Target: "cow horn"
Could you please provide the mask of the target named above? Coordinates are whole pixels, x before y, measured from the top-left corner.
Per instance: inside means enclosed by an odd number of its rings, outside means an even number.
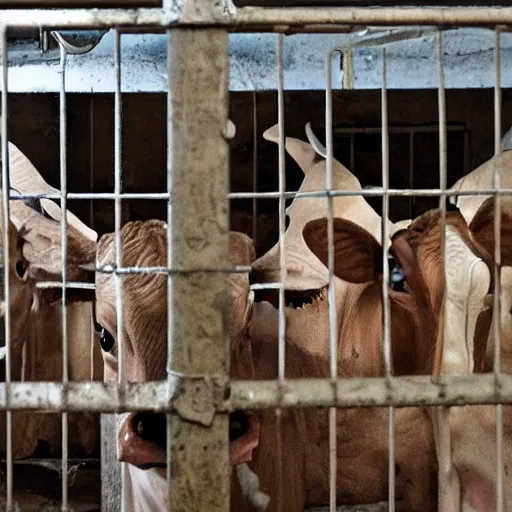
[[[314,133],[311,127],[311,123],[309,121],[305,127],[305,131],[309,142],[317,154],[323,157],[323,158],[327,158],[327,151],[325,147],[321,144],[319,140]]]
[[[310,168],[316,161],[317,156],[315,151],[311,144],[296,138],[290,137],[285,137],[285,148],[287,152],[296,162],[304,173],[305,175]],[[279,125],[277,124],[266,130],[263,134],[263,138],[274,143],[279,144]]]

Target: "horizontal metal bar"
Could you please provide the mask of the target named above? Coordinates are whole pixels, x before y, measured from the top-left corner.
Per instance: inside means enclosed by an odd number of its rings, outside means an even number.
[[[454,196],[468,196],[491,195],[499,194],[505,196],[512,195],[512,189],[506,188],[502,188],[496,189],[492,188],[484,189],[455,191],[451,190],[442,191],[436,188],[431,189],[390,189],[386,192],[391,196],[413,196],[436,197],[441,195]],[[331,191],[323,190],[303,192],[289,191],[284,193],[284,197],[288,199],[314,197],[360,196],[383,197],[384,189],[378,187],[370,189],[342,190],[331,189]],[[126,194],[100,193],[96,194],[92,193],[67,193],[67,199],[83,200],[100,199],[113,200],[118,197],[122,199],[157,200],[169,199],[169,194],[165,193],[134,193]],[[227,196],[231,199],[237,199],[266,198],[268,199],[279,198],[280,192],[232,192]],[[11,196],[10,200],[23,200],[36,198],[57,199],[61,199],[59,194],[50,193],[48,194],[27,194]]]
[[[388,512],[389,508],[388,502],[380,502],[375,504],[355,505],[351,505],[339,506],[336,508],[336,512]],[[330,512],[329,507],[315,507],[313,508],[308,508],[303,512]],[[403,510],[400,507],[401,502],[395,502],[399,510]]]
[[[469,190],[443,190],[436,188],[434,189],[390,189],[385,192],[390,196],[404,196],[425,197],[452,196],[468,196],[493,195],[507,196],[512,195],[512,189],[491,189]],[[382,197],[384,194],[384,189],[380,187],[376,187],[369,189],[345,190],[326,190],[302,192],[284,192],[285,198],[328,197],[366,196],[375,197]],[[253,198],[266,199],[279,199],[280,192],[234,192],[229,194],[229,199],[249,199]]]
[[[178,8],[166,9],[147,8],[137,9],[40,9],[8,10],[2,12],[2,22],[9,27],[41,27],[59,29],[69,28],[80,29],[117,27],[122,28],[134,27],[161,28],[176,26],[224,26],[229,29],[237,30],[252,29],[288,32],[294,28],[303,30],[312,29],[319,32],[332,31],[338,27],[377,25],[391,26],[402,25],[438,25],[442,26],[463,25],[472,25],[483,26],[512,24],[512,7],[463,7],[434,8],[430,7],[412,8],[270,8],[266,9],[249,7],[230,12],[210,9],[190,9],[184,16]]]
[[[96,286],[92,283],[77,282],[73,282],[67,281],[64,286],[68,289],[89,289],[94,290]],[[54,281],[45,281],[41,282],[37,282],[35,286],[39,289],[62,288],[63,284],[62,282]]]
[[[69,0],[65,1],[61,0],[2,0],[2,8],[19,8],[23,9],[32,8],[46,8],[50,7],[57,8],[118,8],[157,7],[161,7],[162,3],[161,0]]]
[[[135,199],[168,200],[170,196],[168,193],[123,193],[119,194],[111,193],[76,193],[68,192],[66,197],[69,199],[106,200],[114,200],[118,198],[123,199]],[[56,193],[41,193],[39,194],[22,194],[9,196],[11,200],[40,199],[44,198],[48,199],[59,200],[62,198],[62,194]]]
[[[194,273],[244,273],[252,271],[252,266],[239,266],[212,268],[199,267],[197,268],[171,268],[159,266],[138,267],[136,266],[123,267],[117,268],[113,265],[107,265],[94,268],[94,271],[106,274],[164,274],[166,275]],[[92,266],[89,270],[93,271]],[[77,283],[69,283],[73,285]]]
[[[470,375],[447,375],[437,378],[426,376],[355,379],[297,379],[281,381],[232,381],[229,394],[221,378],[211,377],[206,379],[214,390],[211,404],[217,411],[225,412],[237,409],[260,409],[282,407],[334,407],[338,408],[437,405],[512,404],[512,375],[501,375],[497,380],[493,374],[474,374]],[[179,400],[181,391],[176,392],[180,384],[188,379],[184,377],[176,377],[167,382],[125,383],[125,392],[121,399],[116,383],[90,382],[71,382],[67,384],[44,382],[12,382],[9,403],[5,401],[5,383],[0,383],[0,410],[41,410],[45,412],[78,411],[114,412],[147,410],[160,412],[176,410],[173,405],[174,393]],[[192,376],[193,381],[204,380],[197,376]]]
[[[388,134],[408,134],[412,133],[416,134],[421,133],[439,133],[439,126],[437,125],[411,126],[397,126],[388,128]],[[336,127],[332,130],[337,134],[349,135],[356,134],[380,134],[382,131],[382,127]],[[447,131],[454,132],[463,132],[465,129],[464,125],[447,125]]]

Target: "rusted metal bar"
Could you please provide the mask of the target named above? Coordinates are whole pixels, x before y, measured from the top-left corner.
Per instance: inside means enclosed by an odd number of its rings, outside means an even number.
[[[3,294],[2,299],[6,313],[4,317],[5,337],[5,386],[3,395],[7,405],[9,405],[11,376],[11,299],[9,270],[10,266],[10,258],[8,228],[10,216],[10,211],[7,191],[10,187],[9,167],[8,136],[8,59],[6,26],[0,24],[0,62],[1,76],[0,80],[1,98],[0,128],[1,144],[1,181],[2,185],[1,224],[1,229],[3,236],[3,252],[2,256],[3,270]],[[7,467],[6,476],[6,510],[12,510],[13,473],[12,468],[12,420],[11,411],[6,411],[6,463]]]
[[[101,512],[118,512],[122,510],[121,503],[122,490],[121,465],[117,457],[117,447],[115,442],[117,434],[116,416],[112,414],[103,414],[100,419],[101,433]]]
[[[399,8],[316,8],[259,8],[221,9],[199,8],[182,11],[176,6],[172,9],[147,8],[135,9],[75,9],[49,10],[39,9],[7,10],[1,13],[6,26],[31,28],[43,27],[84,29],[89,28],[109,28],[113,26],[121,28],[139,28],[159,29],[177,25],[186,26],[223,26],[232,30],[243,31],[255,30],[281,32],[301,31],[330,32],[344,30],[370,25],[381,26],[416,25],[435,25],[449,27],[457,25],[468,26],[512,25],[512,7],[457,7],[437,8],[433,7]]]
[[[335,392],[332,379],[300,379],[286,380],[283,384],[283,397],[279,400],[278,381],[232,381],[229,390],[225,377],[210,378],[202,377],[176,378],[169,391],[169,382],[126,383],[126,392],[122,404],[119,399],[116,383],[88,382],[70,382],[65,389],[61,383],[43,382],[11,382],[10,410],[40,410],[44,412],[79,411],[92,411],[108,413],[128,411],[172,411],[199,424],[209,425],[215,411],[224,412],[236,409],[257,409],[283,407],[386,407],[392,405],[399,407],[429,405],[443,405],[512,404],[512,375],[500,375],[497,391],[494,374],[469,374],[465,375],[445,375],[436,379],[429,376],[337,379]],[[7,408],[4,392],[5,383],[0,383],[0,411]],[[188,406],[192,402],[196,403],[198,408],[195,412]]]
[[[225,265],[228,255],[228,223],[229,157],[227,141],[224,136],[228,110],[228,32],[221,29],[176,29],[169,32],[168,58],[169,66],[168,133],[168,177],[171,200],[169,206],[168,230],[170,252],[168,266],[212,267]],[[169,509],[175,512],[196,510],[229,511],[229,474],[228,415],[218,414],[200,399],[208,396],[207,390],[204,395],[186,397],[168,424],[168,463]],[[168,376],[171,385],[173,376],[202,374],[228,378],[229,360],[226,326],[227,310],[227,279],[220,273],[191,273],[187,274],[169,274],[168,298],[169,324]],[[208,482],[208,485],[191,485],[191,482]],[[199,382],[195,389],[202,389]]]

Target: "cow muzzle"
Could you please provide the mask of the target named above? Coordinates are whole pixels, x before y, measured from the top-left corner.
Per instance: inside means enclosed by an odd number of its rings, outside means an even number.
[[[141,412],[127,414],[118,431],[118,461],[129,463],[141,469],[147,469],[166,466],[167,430],[166,417],[163,413]],[[237,465],[251,460],[253,450],[257,447],[259,440],[260,424],[256,415],[249,412],[236,411],[230,414],[229,436],[230,442],[230,456],[232,465]]]
[[[166,418],[164,414],[153,413],[149,412],[143,412],[139,413],[132,413],[127,416],[121,426],[118,432],[118,460],[129,463],[141,469],[149,469],[153,467],[161,467],[166,465]]]

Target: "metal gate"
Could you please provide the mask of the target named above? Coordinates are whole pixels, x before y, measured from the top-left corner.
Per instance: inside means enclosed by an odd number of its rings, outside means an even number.
[[[13,382],[11,378],[11,314],[5,314],[6,352],[6,378],[0,393],[0,408],[7,411],[7,440],[11,434],[11,410],[42,410],[62,413],[62,510],[68,510],[67,412],[87,410],[108,413],[149,410],[168,413],[167,465],[169,510],[228,510],[230,494],[228,444],[228,412],[235,410],[301,407],[330,408],[330,510],[336,510],[336,458],[335,413],[337,408],[379,406],[389,409],[389,510],[395,510],[395,450],[394,419],[395,407],[421,405],[512,404],[512,378],[500,372],[500,323],[494,322],[495,356],[494,372],[489,374],[395,377],[391,373],[390,310],[388,293],[387,254],[383,253],[384,341],[385,378],[343,378],[337,374],[336,312],[334,302],[334,287],[332,223],[329,245],[330,376],[324,379],[285,379],[285,291],[286,267],[284,243],[286,199],[298,197],[326,197],[332,220],[332,200],[338,196],[382,197],[382,218],[388,218],[390,196],[440,197],[440,208],[445,219],[447,198],[454,193],[447,190],[447,137],[442,45],[444,28],[454,26],[484,26],[495,30],[495,155],[501,154],[501,98],[500,35],[512,21],[512,7],[318,7],[282,8],[238,7],[226,1],[190,0],[183,3],[164,2],[163,7],[105,8],[101,1],[88,8],[53,2],[57,9],[23,7],[26,1],[10,2],[12,8],[0,11],[0,40],[2,71],[2,231],[8,233],[9,205],[8,100],[7,32],[13,28],[76,29],[115,29],[115,188],[113,193],[91,194],[67,192],[66,127],[66,46],[61,43],[60,128],[60,194],[21,194],[18,199],[47,197],[58,201],[65,211],[67,199],[108,199],[114,201],[116,264],[97,271],[115,274],[119,383],[72,383],[68,376],[67,306],[63,305],[63,382]],[[299,32],[345,32],[368,26],[428,26],[437,29],[440,163],[438,188],[419,190],[389,188],[386,56],[383,51],[382,88],[382,188],[351,192],[332,189],[333,147],[332,86],[332,58],[346,49],[337,47],[326,52],[326,100],[325,125],[327,176],[324,190],[296,193],[285,190],[284,35]],[[279,291],[278,379],[268,381],[230,381],[224,316],[227,291],[226,274],[250,270],[226,265],[228,246],[228,200],[273,198],[279,201],[280,282],[252,286],[253,290],[270,289]],[[276,192],[230,193],[228,175],[228,32],[276,32],[278,64],[279,187]],[[129,31],[165,31],[168,39],[167,191],[156,194],[128,194],[122,192],[122,123],[120,34]],[[153,272],[168,275],[168,357],[166,382],[129,383],[124,380],[122,330],[123,274]],[[163,267],[127,268],[122,266],[121,221],[122,201],[133,197],[167,200],[168,264]],[[502,407],[497,405],[497,510],[504,510],[504,484]],[[69,290],[83,285],[69,281],[66,268],[67,218],[62,216],[62,295],[64,305]],[[495,167],[493,188],[460,193],[460,195],[510,195],[512,190],[500,189],[500,168]],[[7,444],[7,510],[13,507],[12,454]],[[500,216],[496,215],[496,241],[494,276],[500,276]],[[5,311],[11,311],[11,285],[7,269],[4,273]],[[494,314],[500,316],[500,279],[494,279]],[[9,239],[4,236],[3,268],[10,269]],[[387,223],[382,224],[382,240],[390,238]]]

